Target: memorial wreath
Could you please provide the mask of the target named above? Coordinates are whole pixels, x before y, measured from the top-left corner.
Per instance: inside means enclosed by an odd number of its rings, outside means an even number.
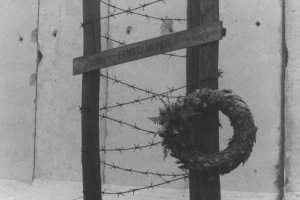
[[[188,169],[211,174],[224,174],[228,173],[237,167],[242,163],[244,164],[249,157],[252,151],[252,148],[256,139],[256,133],[257,129],[254,123],[253,117],[247,105],[239,96],[232,94],[232,92],[228,90],[214,90],[205,88],[196,91],[183,98],[179,98],[175,103],[171,103],[165,104],[165,107],[160,109],[158,117],[151,118],[151,120],[161,125],[158,133],[163,139],[162,143],[165,154],[170,153],[170,155],[178,160],[179,167],[183,169]],[[207,154],[201,152],[200,148],[192,144],[189,134],[193,134],[190,130],[193,119],[201,117],[201,111],[219,110],[228,117],[234,130],[234,133],[228,144],[227,148],[221,151]]]

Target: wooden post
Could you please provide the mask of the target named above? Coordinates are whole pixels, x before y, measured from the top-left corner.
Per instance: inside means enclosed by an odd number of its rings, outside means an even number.
[[[100,166],[99,143],[99,89],[100,85],[99,80],[99,70],[88,72],[83,74],[82,79],[82,163],[83,185],[83,190],[84,200],[101,200],[101,187]],[[94,20],[100,18],[100,0],[82,0],[83,4],[83,22],[85,25],[83,26],[84,36],[84,55],[87,56],[99,52],[101,47],[100,38],[100,22]]]
[[[199,46],[193,47],[187,49],[187,83],[193,82],[214,76],[216,76],[218,72],[218,51],[219,43],[217,41]],[[197,118],[191,127],[191,142],[206,153],[219,151],[219,119],[217,110],[212,110],[202,114],[198,119]],[[221,200],[220,189],[220,180],[219,175],[215,176],[212,176],[208,174],[200,173],[191,170],[189,175],[190,193],[190,200]],[[203,26],[219,21],[219,0],[188,0],[187,18],[188,22],[188,28],[191,28],[195,26]],[[218,81],[217,78],[199,84],[198,86],[192,86],[187,88],[187,93],[191,93],[197,88],[203,88],[205,87],[214,89],[218,89]]]

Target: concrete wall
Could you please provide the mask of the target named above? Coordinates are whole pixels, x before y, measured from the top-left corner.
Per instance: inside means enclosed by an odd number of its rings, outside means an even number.
[[[81,175],[80,158],[80,112],[79,112],[81,84],[80,77],[72,77],[72,58],[82,54],[82,34],[80,30],[81,11],[81,5],[79,1],[61,1],[45,0],[40,2],[39,33],[39,41],[40,51],[43,57],[38,68],[38,95],[37,126],[36,174],[36,178],[55,179],[80,180]]]
[[[299,68],[300,60],[299,56],[300,52],[299,42],[300,34],[300,26],[298,21],[300,8],[300,2],[290,0],[286,0],[286,41],[288,53],[288,62],[285,70],[286,74],[285,89],[286,104],[285,109],[286,118],[285,122],[286,146],[286,180],[285,184],[286,194],[286,199],[296,200],[300,198],[300,177],[299,173],[300,169],[300,162],[299,158],[300,148],[300,138],[299,134],[300,124],[300,103],[299,99],[300,83],[300,70]]]
[[[35,36],[33,31],[37,26],[37,12],[38,14],[37,0],[2,0],[0,8],[0,28],[1,32],[0,43],[0,131],[0,178],[26,180],[31,180],[33,171],[33,153],[35,126],[35,102],[36,82],[35,80],[37,47],[35,41]],[[19,169],[22,165],[22,170]]]
[[[30,180],[35,170],[35,178],[58,180],[81,180],[80,147],[80,129],[81,76],[72,76],[72,59],[82,55],[82,30],[80,26],[82,11],[81,1],[64,0],[18,1],[3,1],[0,10],[0,29],[2,33],[0,53],[0,96],[0,178],[6,178],[22,180]],[[261,193],[278,193],[278,168],[280,159],[281,105],[282,49],[281,45],[282,27],[282,6],[279,0],[271,0],[267,2],[256,0],[249,2],[233,0],[220,2],[221,17],[227,30],[227,35],[220,43],[220,67],[224,72],[224,77],[220,81],[220,88],[231,89],[248,103],[252,111],[259,130],[253,154],[244,167],[240,167],[230,174],[222,177],[222,190]],[[298,97],[299,86],[297,72],[298,57],[297,36],[299,29],[297,23],[297,11],[300,4],[287,0],[287,41],[289,52],[289,61],[286,71],[286,119],[285,124],[287,155],[286,163],[287,179],[286,192],[296,199],[299,191],[298,162],[297,152],[299,145],[297,138],[297,130],[299,126]],[[170,88],[185,85],[185,58],[158,56],[112,67],[101,71],[129,83],[158,92],[162,92]],[[162,22],[158,20],[150,20],[132,15],[121,15],[102,22],[102,34],[109,33],[112,38],[130,43],[162,35]],[[122,153],[109,153],[100,155],[106,162],[129,168],[167,172],[179,172],[173,160],[168,158],[164,162],[161,147],[155,147],[151,150]],[[109,121],[101,120],[101,145],[109,147],[131,146],[135,144],[147,144],[153,137]],[[146,117],[157,116],[158,107],[163,105],[158,101],[146,101],[139,105],[131,105],[111,110],[105,114],[115,118],[124,120],[150,130],[156,130],[156,126],[149,121]],[[101,78],[100,105],[125,102],[147,95]],[[160,182],[160,178],[131,175],[102,166],[104,183],[132,186]],[[166,1],[166,4],[160,3],[147,7],[144,12],[157,17],[186,18],[186,1]],[[223,149],[226,145],[227,140],[233,134],[227,118],[223,116],[220,142]],[[133,0],[110,0],[111,3],[123,8],[134,7],[140,3]],[[174,31],[186,30],[186,23],[174,21],[172,27]],[[117,47],[117,43],[102,40],[102,49]],[[189,186],[183,181],[167,187],[183,189]],[[37,25],[38,19],[38,42],[31,38],[31,34]],[[103,6],[101,11],[103,16],[107,16],[108,8]],[[39,61],[36,65],[37,47],[40,53]],[[36,118],[34,101],[37,95],[37,107]],[[176,54],[185,55],[185,50],[179,50]],[[173,94],[185,94],[185,89]],[[154,141],[160,141],[158,136]],[[33,163],[35,157],[35,169]]]
[[[277,192],[277,179],[279,159],[279,153],[280,143],[279,139],[281,130],[280,120],[281,116],[280,108],[281,102],[281,80],[281,8],[280,1],[252,1],[247,3],[239,1],[222,2],[221,10],[223,20],[228,32],[227,37],[222,40],[220,47],[220,67],[224,72],[224,78],[220,80],[220,88],[232,89],[237,94],[241,96],[248,104],[254,116],[255,121],[258,128],[257,137],[257,143],[255,144],[253,153],[249,160],[244,167],[240,167],[232,173],[223,177],[223,184],[226,189],[257,192]],[[232,130],[225,126],[223,134],[221,131],[221,144],[224,144]]]

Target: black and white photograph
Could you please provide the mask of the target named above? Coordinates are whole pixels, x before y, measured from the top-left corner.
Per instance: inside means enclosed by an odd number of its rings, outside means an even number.
[[[1,0],[0,5],[0,200],[300,200],[300,1],[290,0],[247,1],[235,0]]]

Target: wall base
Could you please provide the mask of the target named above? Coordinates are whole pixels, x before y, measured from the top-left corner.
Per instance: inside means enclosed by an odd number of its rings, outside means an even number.
[[[21,182],[9,180],[0,180],[0,200],[69,200],[81,200],[82,194],[82,183],[80,182],[52,181],[46,180],[37,180],[32,183]],[[189,192],[187,189],[179,190],[175,189],[155,188],[157,189],[152,189],[136,192],[134,196],[132,194],[128,194],[124,196],[119,196],[118,200],[138,200],[142,199],[149,200],[162,200],[166,199],[179,200],[189,200]],[[222,191],[222,200],[276,200],[278,194],[272,193],[258,193],[238,192]],[[112,191],[116,192],[125,191],[130,189],[133,187],[104,184],[103,188],[107,191]],[[295,192],[287,197],[286,196],[286,200],[295,200],[300,198]],[[103,198],[105,200],[112,200],[116,199],[117,195],[104,195]]]
[[[284,200],[299,200],[300,198],[300,192],[288,192],[290,193],[285,193],[285,197]]]

